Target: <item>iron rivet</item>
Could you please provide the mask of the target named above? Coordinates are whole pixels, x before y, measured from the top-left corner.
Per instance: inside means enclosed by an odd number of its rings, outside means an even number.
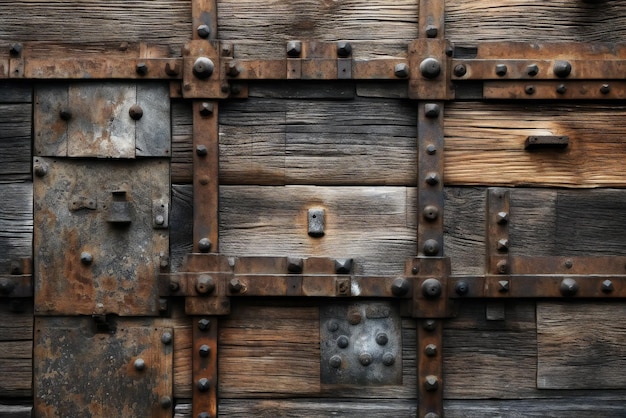
[[[395,356],[391,353],[388,352],[383,354],[382,361],[385,366],[392,366],[395,362]]]
[[[506,75],[508,70],[507,66],[504,64],[497,64],[495,68],[495,72],[498,76],[502,77]]]
[[[387,334],[383,333],[380,333],[376,335],[376,343],[379,345],[383,346],[387,344],[389,340]]]
[[[438,104],[434,103],[426,103],[424,109],[426,118],[436,118],[439,116],[440,112],[440,107]]]
[[[536,64],[532,64],[527,66],[527,74],[532,77],[537,75],[539,71],[538,67]]]
[[[454,67],[454,75],[458,77],[461,77],[467,74],[467,69],[465,65],[464,64],[460,64]]]
[[[455,291],[458,295],[463,296],[467,294],[469,290],[469,288],[468,284],[464,281],[460,281],[456,283],[455,287]]]
[[[368,352],[364,352],[359,355],[359,362],[364,366],[369,366],[372,362],[372,358],[371,354],[367,353]]]
[[[425,206],[422,212],[422,214],[423,218],[429,221],[435,221],[438,217],[438,213],[439,211],[437,207],[433,205],[429,205]]]
[[[524,90],[527,95],[531,95],[535,93],[535,87],[532,85],[527,85]]]
[[[287,56],[293,58],[299,57],[301,54],[301,42],[299,41],[289,41],[287,44],[286,50],[287,52]]]
[[[168,345],[172,343],[173,337],[171,333],[170,332],[166,332],[162,334],[161,339],[162,343],[166,345]]]
[[[197,418],[211,418],[210,414],[206,412],[202,412],[198,414]]]
[[[349,274],[352,268],[352,259],[336,259],[335,262],[335,270],[337,274]]]
[[[438,174],[434,172],[431,172],[426,174],[425,181],[427,184],[433,186],[438,184],[439,182],[439,178]]]
[[[212,322],[208,319],[200,319],[198,322],[198,329],[202,331],[206,331],[210,329],[211,323]]]
[[[229,281],[229,288],[230,292],[235,293],[239,293],[243,289],[243,285],[239,279],[235,278],[234,278]]]
[[[87,252],[82,252],[80,256],[80,260],[82,264],[87,265],[91,265],[93,261],[93,257],[91,253]]]
[[[425,32],[428,39],[429,38],[436,38],[438,34],[438,29],[436,26],[432,25],[427,25]]]
[[[214,110],[214,104],[209,102],[202,102],[200,111],[199,111],[202,116],[209,116],[213,114]]]
[[[204,344],[199,347],[199,351],[198,352],[200,356],[201,357],[205,358],[209,356],[210,354],[210,348],[208,345]]]
[[[336,341],[338,347],[344,349],[342,348],[347,348],[349,344],[349,339],[347,336],[343,335],[341,336],[339,336]]]
[[[169,62],[168,61],[165,65],[165,73],[170,76],[175,76],[179,75],[180,71],[178,64],[173,64]]]
[[[567,87],[563,84],[561,84],[557,86],[556,91],[559,94],[565,94],[567,90]]]
[[[422,293],[425,298],[430,299],[434,299],[440,297],[442,292],[442,287],[441,283],[438,279],[430,278],[425,280],[422,284]]]
[[[415,275],[419,272],[419,265],[414,265],[411,270],[412,274]]]
[[[350,43],[345,41],[341,41],[337,43],[337,55],[342,58],[345,58],[350,56],[352,52],[352,47]]]
[[[436,356],[437,352],[437,346],[434,344],[428,344],[424,349],[425,354],[429,357],[433,357]]]
[[[135,104],[129,108],[129,116],[134,120],[139,120],[141,119],[143,115],[143,111],[142,107],[137,104]]]
[[[18,43],[11,43],[9,47],[9,51],[11,56],[16,57],[20,55],[22,51],[22,44]]]
[[[170,397],[168,396],[164,396],[160,398],[160,406],[164,409],[169,409],[172,405],[172,401]]]
[[[163,215],[157,215],[155,219],[155,224],[158,225],[162,225],[165,223],[165,219]],[[166,265],[163,265],[163,267],[167,267],[167,263]]]
[[[34,168],[34,172],[37,177],[42,177],[48,174],[48,166],[44,163],[40,163],[42,164],[35,164]]]
[[[145,361],[141,358],[137,358],[134,362],[134,367],[137,371],[141,371],[145,369]]]
[[[433,331],[436,329],[437,325],[435,320],[430,319],[428,320],[423,321],[422,325],[423,329],[427,330],[428,331]]]
[[[289,273],[297,274],[301,274],[303,270],[303,259],[298,257],[288,257],[288,264],[287,269]]]
[[[496,247],[498,252],[508,252],[509,246],[509,240],[505,238],[498,240],[497,245]]]
[[[213,61],[206,57],[198,57],[194,63],[192,72],[197,78],[202,79],[207,79],[213,74],[214,70],[214,65]]]
[[[199,156],[204,156],[208,155],[208,150],[206,146],[204,145],[198,145],[196,148],[196,154]]]
[[[496,268],[498,273],[501,274],[506,274],[508,271],[508,264],[507,260],[501,260],[497,262]]]
[[[205,392],[209,391],[210,387],[210,380],[206,378],[200,378],[197,383],[197,387],[200,392]]]
[[[226,74],[231,77],[237,77],[241,72],[241,70],[239,66],[238,66],[236,62],[229,62],[227,68]]]
[[[327,328],[330,332],[334,332],[338,330],[339,328],[337,321],[333,320],[332,320],[327,323]]]
[[[574,296],[577,292],[579,288],[579,287],[577,283],[574,279],[568,278],[566,278],[562,280],[560,287],[561,295],[569,297]]]
[[[440,248],[438,240],[430,239],[424,243],[423,250],[424,254],[430,256],[434,256],[438,254]]]
[[[431,58],[425,58],[420,64],[420,71],[423,77],[430,79],[436,78],[441,72],[441,66],[438,60]]]
[[[174,281],[170,281],[169,286],[170,293],[171,292],[176,292],[180,289],[180,285],[179,283]]]
[[[197,31],[198,36],[202,38],[208,38],[210,35],[210,29],[208,25],[204,24],[198,26]]]
[[[362,314],[355,310],[353,310],[348,313],[348,321],[351,325],[355,325],[359,324],[362,320]]]
[[[612,281],[607,279],[608,280],[603,281],[602,286],[602,292],[606,293],[610,293],[613,292],[614,288]]]
[[[503,225],[508,223],[509,217],[509,213],[504,211],[500,211],[502,212],[498,212],[496,222],[497,220],[497,224]]]
[[[565,268],[570,269],[573,267],[573,261],[569,259],[564,262],[564,264]]]
[[[427,153],[430,155],[434,155],[436,152],[436,148],[434,144],[429,144],[426,148]]]
[[[334,355],[330,358],[329,362],[330,366],[334,368],[338,368],[341,366],[342,362],[342,360],[340,356],[338,355]]]
[[[499,285],[498,291],[501,293],[505,293],[509,291],[510,289],[510,282],[507,280],[503,280],[498,282],[498,287]]]
[[[603,84],[600,89],[600,92],[603,94],[608,94],[610,91],[610,85],[608,84]]]
[[[560,78],[564,78],[570,75],[572,69],[571,64],[567,61],[557,61],[554,65],[553,70],[554,74],[558,77]]]
[[[395,65],[394,71],[394,75],[399,78],[405,78],[409,76],[409,68],[407,64],[405,63],[399,63]]]
[[[449,45],[445,47],[445,52],[446,56],[451,57],[452,57],[454,53],[454,48]]]
[[[392,294],[397,297],[405,296],[408,292],[410,287],[408,282],[409,281],[404,278],[399,278],[395,279],[391,287]]]
[[[233,54],[233,45],[229,43],[222,43],[221,46],[221,56],[226,57],[231,57]]]
[[[143,76],[147,74],[148,72],[148,68],[146,64],[142,62],[136,65],[136,73],[139,75]]]
[[[199,240],[198,244],[198,248],[201,253],[208,253],[210,250],[212,245],[211,241],[207,238],[203,238]]]
[[[60,113],[60,118],[65,121],[69,121],[71,119],[72,115],[71,111],[67,110],[61,110]]]
[[[7,295],[8,295],[14,291],[15,287],[15,282],[12,280],[5,277],[4,278],[0,278],[0,294]]]
[[[199,276],[195,285],[196,291],[201,294],[208,294],[212,293],[215,289],[215,282],[212,276],[204,274]]]
[[[424,388],[428,391],[434,391],[438,390],[439,386],[439,382],[437,377],[433,375],[428,375],[424,380]]]

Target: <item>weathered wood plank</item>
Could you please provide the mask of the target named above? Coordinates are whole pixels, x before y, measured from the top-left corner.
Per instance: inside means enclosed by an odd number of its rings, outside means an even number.
[[[43,2],[30,0],[25,2],[21,1],[4,1],[0,16],[4,26],[0,35],[0,41],[3,45],[17,41],[24,42],[45,40],[49,42],[96,44],[104,42],[136,42],[140,41],[170,46],[172,54],[179,55],[181,46],[191,38],[191,5],[190,1],[172,0],[160,0],[127,2],[122,0],[105,1],[97,0],[82,1],[68,0],[59,0]]]
[[[0,104],[0,181],[12,181],[27,180],[31,178],[31,125],[32,117],[31,106],[28,102],[18,104]]]
[[[626,342],[623,337],[625,332],[626,305],[622,303],[541,303],[537,303],[537,386],[542,389],[626,389],[626,377],[623,372],[626,367]]]
[[[581,2],[573,3],[568,0],[556,0],[540,4],[531,0],[524,0],[512,2],[494,2],[487,0],[447,0],[445,22],[446,28],[446,37],[455,42],[465,44],[481,41],[522,41],[531,42],[554,41],[560,42],[567,41],[610,42],[623,41],[626,30],[626,6],[619,2],[608,5],[596,2]],[[607,15],[612,18],[607,20]]]
[[[32,359],[32,351],[33,345],[32,340],[28,340],[24,341],[0,341],[0,359]]]
[[[32,87],[31,83],[2,80],[0,82],[0,103],[32,103]]]
[[[0,271],[7,274],[10,270],[11,262],[24,258],[32,258],[33,216],[32,202],[33,196],[33,188],[31,182],[18,183],[0,183],[0,194],[3,198],[0,207]]]
[[[172,195],[172,201],[170,217],[170,268],[172,272],[177,272],[181,268],[184,256],[189,253],[193,252],[193,189],[192,185],[179,185],[173,184],[171,189]]]
[[[231,417],[248,417],[252,415],[260,417],[292,417],[296,418],[303,417],[348,417],[363,416],[376,418],[399,417],[416,417],[417,400],[395,400],[381,399],[373,400],[353,399],[347,400],[325,399],[306,399],[272,400],[222,400],[219,405],[220,414]]]
[[[26,405],[0,405],[0,416],[7,418],[32,418],[32,406]]]
[[[0,381],[0,398],[15,398],[32,396],[32,359],[4,359],[0,358],[0,370],[2,370],[2,378]]]
[[[538,256],[555,255],[556,223],[557,211],[556,204],[558,191],[554,190],[542,189],[523,189],[517,188],[510,191],[510,206],[509,229],[510,251],[511,255]]]
[[[485,270],[485,224],[486,202],[486,190],[482,188],[444,188],[444,255],[451,259],[452,274],[483,274]]]
[[[626,168],[620,162],[626,155],[626,146],[622,140],[626,132],[626,106],[595,104],[573,105],[535,104],[531,106],[512,103],[491,103],[457,102],[445,107],[445,182],[450,185],[532,185],[570,187],[626,186]],[[546,150],[531,152],[524,150],[524,142],[529,135],[565,135],[570,137],[570,144],[566,150]]]
[[[6,300],[0,301],[0,341],[8,342],[11,341],[23,341],[32,340],[33,336],[33,311],[31,299],[25,299],[21,301],[14,302],[13,305]]]
[[[172,136],[171,179],[172,183],[191,183],[193,170],[193,158],[192,131],[193,127],[192,122],[192,107],[191,102],[173,100],[171,104]]]

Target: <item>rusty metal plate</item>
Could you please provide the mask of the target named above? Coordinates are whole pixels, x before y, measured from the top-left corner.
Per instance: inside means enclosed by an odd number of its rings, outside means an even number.
[[[321,383],[331,385],[353,385],[357,386],[398,385],[402,384],[402,355],[401,322],[398,307],[388,302],[361,302],[359,303],[333,304],[321,308],[320,317],[321,364]]]
[[[35,128],[34,143],[35,155],[46,156],[67,156],[68,148],[68,142],[67,133],[68,123],[67,119],[71,117],[68,105],[68,90],[67,85],[55,85],[39,86],[35,91],[34,116],[33,124]]]
[[[118,319],[107,333],[97,333],[95,322],[90,318],[37,318],[35,325],[34,373],[37,377],[34,382],[36,416],[93,417],[171,417],[173,409],[172,389],[173,375],[173,329],[156,326],[148,321]]]
[[[158,315],[158,277],[161,260],[168,256],[169,237],[167,229],[155,228],[152,214],[154,202],[170,202],[169,161],[164,159],[124,161],[74,161],[38,157],[34,159],[34,191],[35,305],[37,314],[85,314]]]

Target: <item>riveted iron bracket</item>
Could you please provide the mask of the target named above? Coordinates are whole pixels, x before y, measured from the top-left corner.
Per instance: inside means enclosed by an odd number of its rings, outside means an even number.
[[[218,349],[218,317],[212,316],[197,316],[193,318],[192,368],[193,388],[193,416],[198,417],[217,417],[217,397],[218,375],[217,361]]]

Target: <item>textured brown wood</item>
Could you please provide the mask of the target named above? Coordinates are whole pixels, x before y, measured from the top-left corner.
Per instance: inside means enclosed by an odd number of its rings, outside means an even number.
[[[170,217],[170,272],[178,272],[182,266],[183,261],[186,254],[193,252],[193,223],[190,221],[193,216],[193,190],[192,185],[178,185],[174,184],[172,187],[172,197]]]
[[[295,418],[304,417],[352,417],[359,416],[379,418],[395,417],[400,418],[416,417],[417,400],[386,400],[382,399],[372,400],[338,400],[332,399],[301,399],[279,400],[223,400],[220,404],[220,412],[229,417],[248,417],[252,415],[260,417],[291,417]]]
[[[624,339],[626,311],[626,306],[622,303],[587,303],[579,304],[549,302],[537,304],[537,386],[542,389],[626,389],[626,377],[623,372],[626,365],[626,343]]]
[[[171,170],[171,179],[172,183],[191,183],[193,168],[192,164],[193,154],[193,142],[192,107],[190,101],[181,101],[173,100],[171,104],[172,130],[172,147]]]
[[[32,258],[33,218],[32,202],[33,196],[33,188],[31,182],[18,183],[6,183],[4,184],[0,182],[0,195],[3,201],[0,207],[0,271],[4,273],[9,273],[11,262],[26,258]],[[0,162],[3,158],[2,153],[0,155]]]
[[[103,42],[130,43],[140,41],[168,45],[172,54],[179,55],[181,46],[191,38],[191,3],[187,1],[173,0],[138,1],[130,2],[119,0],[110,1],[92,0],[88,1],[56,0],[44,2],[30,1],[25,2],[13,1],[4,2],[0,16],[3,23],[3,30],[0,36],[0,43],[6,45],[10,42],[18,41],[23,42],[47,40],[47,42],[66,43],[99,44]]]
[[[31,110],[31,104],[27,103],[13,103],[9,104],[0,104],[0,162],[0,180],[11,181],[27,180],[31,178],[31,123],[32,119]]]
[[[500,103],[457,102],[446,107],[445,133],[446,137],[445,183],[451,185],[531,185],[577,187],[626,186],[626,170],[620,161],[626,156],[626,146],[622,139],[626,131],[625,116],[626,107],[600,104],[570,105],[539,104],[527,105]],[[529,152],[524,149],[524,142],[529,135],[565,135],[570,137],[570,146],[564,151],[546,150]]]
[[[619,3],[611,3],[609,7],[601,2],[572,2],[568,0],[558,0],[541,3],[530,0],[511,2],[505,1],[495,2],[487,0],[446,0],[446,37],[454,42],[466,45],[479,41],[523,41],[530,42],[553,41],[581,41],[610,42],[623,41],[626,28],[626,5]],[[610,14],[611,20],[605,20]]]
[[[0,416],[7,418],[32,418],[32,406],[22,405],[0,405]]]
[[[33,319],[32,300],[26,299],[12,303],[5,299],[0,301],[0,369],[2,373],[2,379],[0,379],[0,398],[28,397],[32,395],[32,359]]]

